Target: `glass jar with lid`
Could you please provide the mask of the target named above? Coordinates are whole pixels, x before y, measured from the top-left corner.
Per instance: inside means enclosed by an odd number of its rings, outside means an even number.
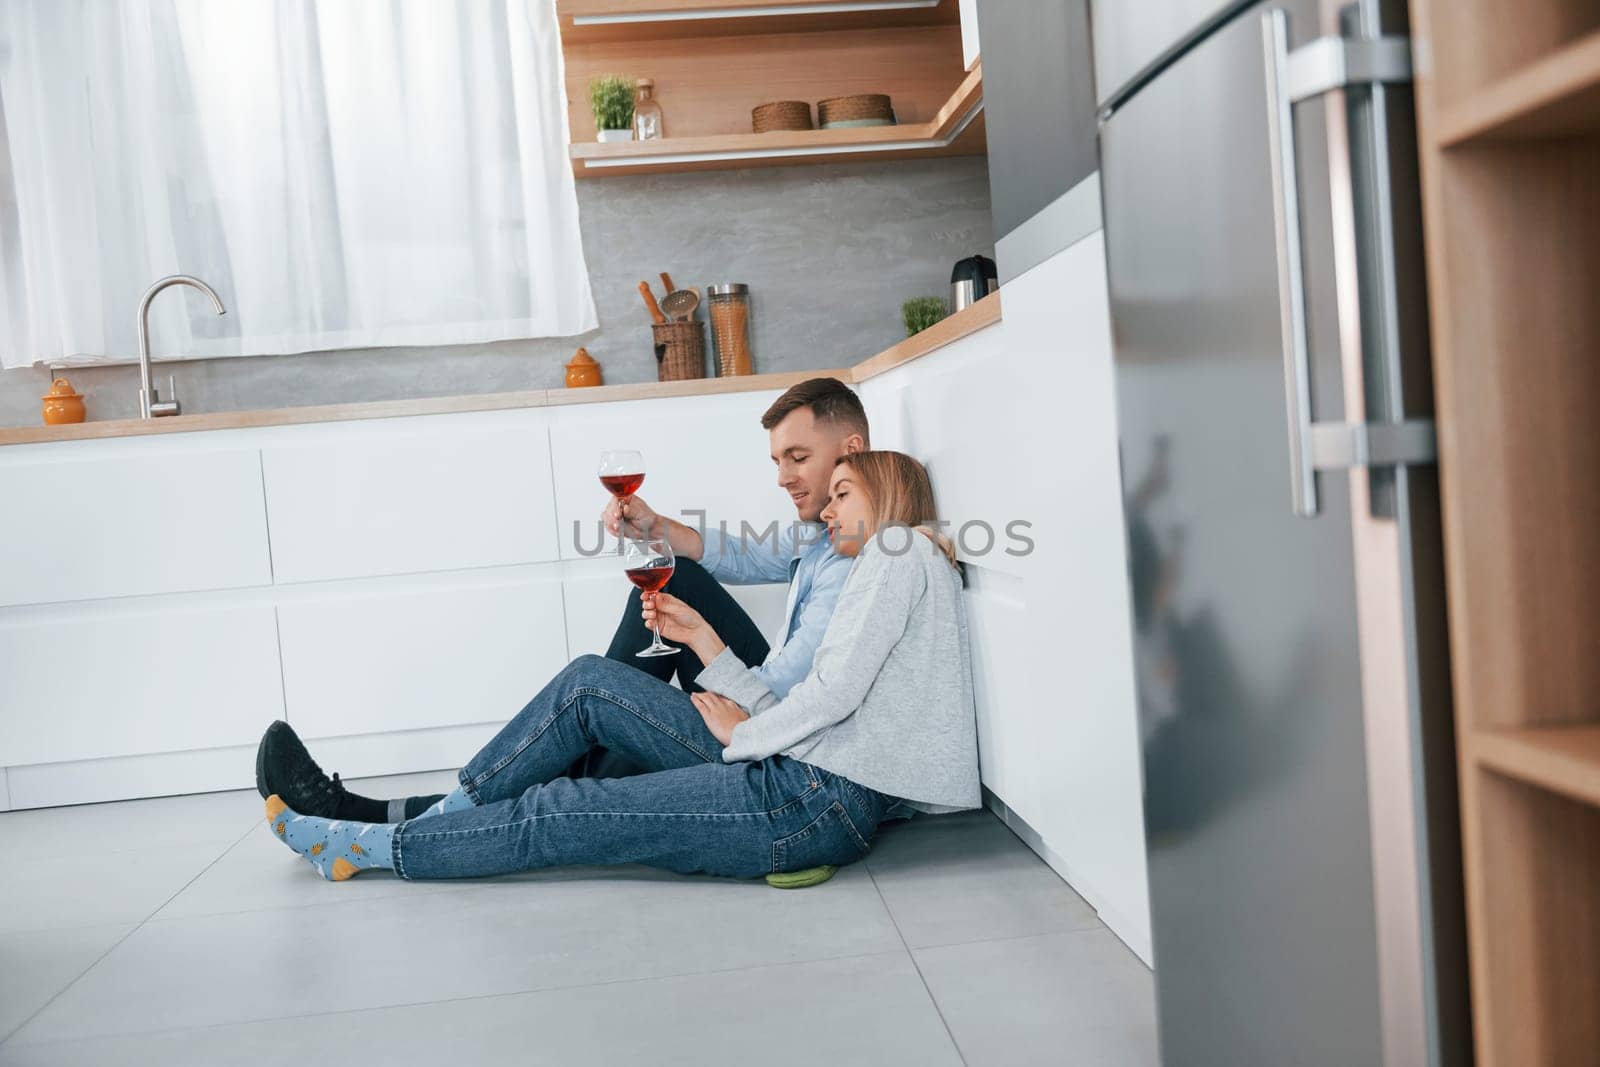
[[[654,84],[652,79],[637,79],[633,124],[635,141],[658,139],[664,137],[663,112],[653,96]]]
[[[751,349],[750,298],[749,286],[741,283],[712,284],[708,289],[708,313],[720,377],[753,374]]]

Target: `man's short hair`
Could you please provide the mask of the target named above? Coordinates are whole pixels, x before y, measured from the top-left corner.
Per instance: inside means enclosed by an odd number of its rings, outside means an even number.
[[[864,447],[870,448],[868,420],[863,406],[856,393],[840,380],[829,377],[818,377],[801,382],[789,388],[767,409],[761,420],[762,427],[770,431],[792,412],[802,408],[809,408],[818,423],[832,423],[861,435]]]

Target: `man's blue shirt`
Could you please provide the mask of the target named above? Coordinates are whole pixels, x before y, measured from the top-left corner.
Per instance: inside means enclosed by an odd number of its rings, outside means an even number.
[[[714,577],[726,584],[789,583],[789,597],[783,628],[764,663],[755,669],[767,686],[780,700],[809,673],[815,655],[854,560],[836,553],[821,524],[793,522],[778,531],[776,537],[740,537],[712,527],[702,531],[704,548],[700,563]]]

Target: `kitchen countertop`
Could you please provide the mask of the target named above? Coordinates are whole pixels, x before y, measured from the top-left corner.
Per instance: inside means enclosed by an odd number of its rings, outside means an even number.
[[[104,420],[57,426],[0,428],[0,446],[30,443],[312,423],[704,395],[782,389],[809,378],[828,376],[855,384],[933,352],[1001,319],[1000,296],[997,292],[920,333],[849,368],[760,374],[739,377],[523,391],[424,399],[299,406],[289,408],[191,414],[149,419]]]

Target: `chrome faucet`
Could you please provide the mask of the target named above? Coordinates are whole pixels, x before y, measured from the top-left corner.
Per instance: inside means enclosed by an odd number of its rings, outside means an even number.
[[[226,309],[213,289],[205,282],[188,275],[171,275],[158,280],[147,289],[141,300],[138,311],[138,336],[141,380],[140,399],[140,417],[144,419],[178,414],[181,409],[176,396],[175,377],[169,376],[169,400],[162,402],[152,385],[149,347],[148,310],[153,299],[162,290],[175,285],[186,285],[196,288],[210,297],[218,315],[226,315]]]

